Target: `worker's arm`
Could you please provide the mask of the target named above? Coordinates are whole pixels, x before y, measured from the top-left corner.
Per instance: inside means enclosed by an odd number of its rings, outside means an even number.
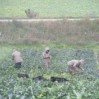
[[[83,72],[84,70],[80,65],[79,67]]]
[[[81,67],[81,63],[78,63],[77,65],[77,69],[78,68],[82,70],[85,70]]]

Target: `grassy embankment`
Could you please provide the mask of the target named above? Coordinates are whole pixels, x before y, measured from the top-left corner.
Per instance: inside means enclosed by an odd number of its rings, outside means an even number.
[[[6,23],[7,22],[3,23],[1,21],[0,26],[0,43],[17,44],[23,44],[25,45],[27,44],[34,45],[32,44],[40,46],[41,44],[46,45],[46,44],[59,47],[74,46],[90,47],[94,47],[98,48],[99,38],[99,20],[91,21],[87,19],[84,19],[80,21],[70,21],[66,20],[53,22],[35,22],[31,23],[27,22],[18,22],[14,20],[13,21],[11,24],[10,22]]]

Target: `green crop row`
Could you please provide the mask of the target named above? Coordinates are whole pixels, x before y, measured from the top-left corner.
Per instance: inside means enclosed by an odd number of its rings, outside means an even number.
[[[51,50],[51,54],[52,56],[50,68],[47,71],[45,68],[42,59],[42,55],[43,49],[38,49],[38,50],[31,48],[23,48],[25,49],[20,49],[20,50],[22,53],[24,61],[22,65],[23,65],[21,69],[19,70],[15,69],[14,66],[14,65],[11,59],[11,50],[7,57],[0,60],[0,99],[98,99],[99,97],[99,75],[97,71],[96,64],[93,51],[90,49],[79,49],[79,51],[75,49],[64,49],[52,48]],[[83,68],[86,70],[82,73],[80,73],[73,76],[70,75],[67,70],[67,61],[71,60],[72,59],[81,59],[81,58],[85,59],[85,64],[84,62]],[[60,83],[56,82],[51,82],[50,79],[51,76],[65,77],[65,78],[69,80],[70,81]],[[33,81],[32,78],[38,76],[43,74],[44,78],[49,79],[46,81]],[[27,73],[29,76],[29,78],[19,78],[17,77],[17,73]]]

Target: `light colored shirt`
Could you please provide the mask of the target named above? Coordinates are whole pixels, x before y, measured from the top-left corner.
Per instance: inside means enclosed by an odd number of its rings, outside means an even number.
[[[16,63],[24,61],[23,60],[20,52],[16,51],[15,50],[12,54],[12,57],[15,62]]]
[[[69,67],[70,66],[76,66],[81,64],[79,60],[72,60],[67,63]]]
[[[51,52],[45,53],[47,52],[43,52],[43,58],[46,59],[50,59],[51,58],[50,53]]]

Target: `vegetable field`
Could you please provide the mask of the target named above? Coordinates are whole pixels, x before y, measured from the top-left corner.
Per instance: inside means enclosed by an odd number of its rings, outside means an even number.
[[[15,69],[14,66],[14,65],[11,59],[11,49],[8,51],[5,50],[7,54],[5,58],[5,55],[4,58],[0,58],[0,99],[98,99],[99,97],[99,71],[98,71],[96,66],[96,62],[93,50],[89,49],[79,49],[79,51],[77,54],[78,49],[72,49],[60,48],[62,49],[57,48],[53,48],[51,49],[51,53],[52,57],[50,66],[48,70],[46,70],[42,60],[42,53],[43,49],[25,48],[21,48],[19,49],[22,53],[24,61],[20,70]],[[83,67],[85,71],[72,76],[68,73],[67,64],[65,63],[70,60],[75,58],[76,59],[85,59],[85,63],[81,66]],[[50,79],[51,76],[62,77],[63,77],[69,80],[68,81],[59,83],[57,82],[51,82]],[[42,80],[38,80],[36,81],[32,80],[33,77],[40,76],[40,75],[44,75],[42,76],[48,80],[44,81]],[[29,76],[29,78],[18,78],[17,75],[19,73],[27,73]]]

